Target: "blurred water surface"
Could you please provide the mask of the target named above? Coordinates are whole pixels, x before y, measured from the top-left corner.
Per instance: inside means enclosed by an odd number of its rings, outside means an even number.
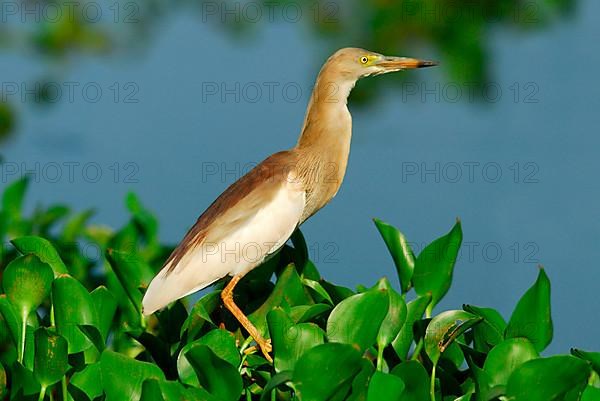
[[[535,280],[537,264],[544,264],[552,281],[555,339],[548,352],[568,352],[568,347],[595,348],[600,334],[600,324],[594,318],[598,306],[600,210],[599,111],[600,101],[597,73],[600,58],[596,44],[600,29],[594,17],[600,13],[600,3],[586,0],[571,9],[570,15],[534,29],[501,21],[475,25],[451,37],[457,42],[461,37],[474,52],[464,54],[440,40],[450,34],[436,25],[418,35],[419,23],[400,36],[385,12],[385,1],[366,23],[344,8],[339,10],[342,23],[332,27],[281,20],[261,24],[260,29],[226,29],[185,8],[148,21],[129,37],[130,41],[147,39],[143,47],[127,42],[115,55],[102,52],[107,43],[101,36],[86,35],[93,51],[58,57],[6,47],[0,56],[3,95],[15,116],[13,134],[2,143],[1,155],[16,171],[3,170],[1,186],[29,170],[37,173],[28,198],[29,204],[63,202],[78,209],[97,208],[96,221],[118,227],[126,221],[124,195],[134,190],[159,217],[163,239],[175,243],[221,191],[264,156],[295,144],[315,76],[325,58],[340,46],[386,45],[371,51],[410,50],[409,56],[440,59],[444,67],[369,79],[375,83],[360,82],[350,104],[354,120],[353,146],[345,182],[335,200],[302,227],[313,258],[325,277],[352,287],[361,283],[371,285],[380,275],[395,276],[393,264],[370,218],[378,217],[399,227],[420,251],[424,244],[450,229],[457,216],[463,221],[464,243],[452,289],[438,308],[457,309],[464,303],[496,307],[508,318],[519,296]],[[49,84],[45,105],[30,101],[35,91],[26,92],[40,79]],[[484,41],[481,53],[469,42]]]

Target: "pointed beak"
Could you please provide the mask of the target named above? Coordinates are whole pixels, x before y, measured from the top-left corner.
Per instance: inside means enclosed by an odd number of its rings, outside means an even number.
[[[411,69],[429,67],[438,65],[438,62],[434,61],[421,60],[412,58],[398,57],[384,57],[375,64],[382,68],[382,72],[391,72],[403,70],[407,69]]]

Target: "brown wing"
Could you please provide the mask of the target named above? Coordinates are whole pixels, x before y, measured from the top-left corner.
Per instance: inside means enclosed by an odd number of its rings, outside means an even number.
[[[167,274],[173,271],[184,256],[192,249],[202,244],[210,234],[212,241],[216,242],[221,235],[228,232],[228,228],[234,225],[242,218],[248,215],[247,211],[243,216],[231,209],[243,198],[250,209],[255,209],[275,194],[283,181],[288,179],[289,173],[294,171],[296,164],[296,154],[292,151],[281,151],[270,156],[226,189],[201,215],[166,261],[164,266],[169,266]],[[255,190],[260,187],[260,191]]]

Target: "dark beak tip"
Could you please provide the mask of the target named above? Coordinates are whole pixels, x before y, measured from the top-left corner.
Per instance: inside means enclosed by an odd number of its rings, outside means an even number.
[[[439,65],[439,62],[437,61],[421,61],[418,66],[420,68],[430,67]]]

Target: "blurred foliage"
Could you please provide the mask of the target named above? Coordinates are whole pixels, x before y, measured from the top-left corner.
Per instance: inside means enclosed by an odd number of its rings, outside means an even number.
[[[489,38],[496,27],[517,29],[524,33],[545,27],[573,10],[577,0],[357,0],[347,1],[317,0],[313,1],[267,0],[240,1],[234,0],[207,0],[199,1],[183,0],[167,3],[156,0],[141,1],[135,0],[88,2],[77,1],[17,0],[1,0],[0,4],[2,23],[0,27],[0,47],[23,50],[29,54],[45,57],[50,63],[77,62],[77,56],[84,54],[132,56],[158,36],[165,25],[161,22],[178,11],[193,15],[200,23],[218,27],[225,33],[244,40],[268,24],[279,23],[305,26],[328,43],[327,53],[336,48],[353,45],[392,55],[424,56],[423,49],[441,60],[449,78],[455,83],[473,88],[477,98],[482,96],[478,89],[494,78],[490,74]],[[355,103],[364,104],[371,101],[381,81],[371,80],[358,85],[352,96]],[[0,140],[13,129],[14,111],[0,102]],[[396,75],[395,80],[400,85],[410,74]],[[41,93],[36,98],[43,102],[47,94]],[[53,77],[57,83],[61,81],[60,77]]]
[[[305,240],[299,230],[277,255],[248,274],[236,288],[235,298],[250,318],[272,341],[274,362],[270,363],[252,348],[252,341],[220,302],[220,282],[189,309],[184,299],[147,318],[140,314],[143,290],[173,248],[160,244],[157,218],[131,193],[125,200],[131,219],[117,231],[90,222],[91,212],[75,213],[62,204],[36,208],[30,216],[22,210],[29,179],[24,178],[6,186],[0,199],[1,276],[0,313],[0,400],[97,400],[196,400],[219,401],[253,400],[480,401],[587,401],[600,399],[600,353],[572,350],[572,355],[540,356],[553,337],[549,280],[541,267],[537,280],[518,302],[508,322],[494,309],[470,305],[433,315],[433,307],[448,291],[462,239],[461,222],[415,255],[401,231],[380,220],[375,221],[393,259],[399,282],[397,286],[384,277],[371,287],[343,288],[325,280],[309,258]]]

